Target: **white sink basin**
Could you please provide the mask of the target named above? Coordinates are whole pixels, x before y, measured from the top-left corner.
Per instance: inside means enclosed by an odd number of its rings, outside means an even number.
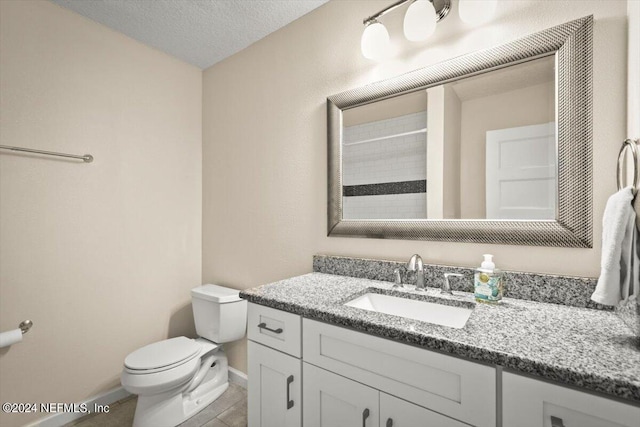
[[[344,305],[370,311],[388,314],[454,328],[463,328],[468,320],[473,310],[472,308],[446,305],[425,301],[399,297],[375,293],[367,293],[345,303]]]

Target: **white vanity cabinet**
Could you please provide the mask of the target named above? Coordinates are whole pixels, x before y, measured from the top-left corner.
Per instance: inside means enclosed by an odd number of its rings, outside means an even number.
[[[503,373],[503,426],[534,427],[640,427],[640,407],[638,407],[556,385],[510,373]]]
[[[501,377],[501,393],[497,388],[496,368],[341,327],[303,318],[297,315],[250,303],[248,310],[248,356],[249,360],[248,427],[469,427],[640,427],[640,407],[504,371]],[[498,399],[501,399],[502,421],[497,418]]]
[[[302,363],[300,359],[301,345],[300,337],[301,325],[300,316],[249,303],[248,314],[248,375],[249,379],[248,390],[248,427],[300,427],[302,422]]]
[[[493,367],[467,361],[337,326],[302,318],[297,315],[250,303],[248,309],[248,373],[249,377],[248,398],[248,427],[290,427],[303,425],[307,427],[404,427],[420,427],[424,426],[457,427],[472,425],[479,427],[496,427],[496,375]]]

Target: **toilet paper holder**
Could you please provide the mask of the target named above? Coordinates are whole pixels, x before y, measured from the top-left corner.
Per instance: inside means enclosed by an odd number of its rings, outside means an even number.
[[[30,320],[24,320],[19,324],[19,328],[24,336],[31,328],[33,326],[33,322]]]
[[[18,326],[18,328],[12,330],[0,332],[0,348],[10,347],[11,346],[22,341],[25,334],[32,328],[33,324],[32,320],[23,320]]]

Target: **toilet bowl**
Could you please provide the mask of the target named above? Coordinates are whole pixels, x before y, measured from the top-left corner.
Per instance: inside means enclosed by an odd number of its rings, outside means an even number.
[[[243,338],[246,328],[246,301],[240,299],[236,290],[214,285],[203,285],[191,290],[196,331],[201,338],[177,337],[150,344],[131,353],[125,359],[120,381],[126,390],[138,396],[133,426],[138,427],[173,427],[183,422],[217,399],[228,387],[228,363],[221,344]]]

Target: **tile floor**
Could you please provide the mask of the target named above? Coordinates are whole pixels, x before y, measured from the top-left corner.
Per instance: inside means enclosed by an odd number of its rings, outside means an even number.
[[[246,390],[235,384],[230,384],[228,390],[215,401],[193,417],[183,423],[179,427],[247,427],[247,395]],[[128,427],[132,425],[137,397],[131,397],[110,405],[110,412],[106,414],[89,415],[68,424],[64,427]]]

